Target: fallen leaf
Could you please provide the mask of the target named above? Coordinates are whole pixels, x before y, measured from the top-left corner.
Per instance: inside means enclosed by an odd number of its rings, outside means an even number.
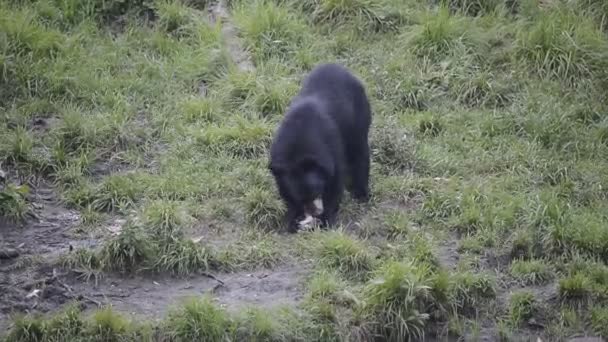
[[[35,289],[32,291],[27,295],[26,296],[27,300],[28,299],[35,297],[38,297],[38,294],[42,291],[39,289]]]

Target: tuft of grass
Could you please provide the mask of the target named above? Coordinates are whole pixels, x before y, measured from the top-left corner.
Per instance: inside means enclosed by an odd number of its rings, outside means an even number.
[[[141,184],[131,175],[110,175],[103,180],[103,181],[96,187],[92,204],[95,209],[101,211],[110,211],[123,210],[132,206],[141,194]]]
[[[191,123],[212,123],[219,122],[223,112],[222,104],[216,97],[207,97],[203,98],[195,97],[182,101],[180,108],[182,115],[186,122]]]
[[[47,328],[48,341],[58,341],[62,339],[74,338],[81,335],[86,331],[87,323],[83,318],[81,308],[76,304],[69,304],[68,306],[51,319],[48,321]]]
[[[370,324],[373,331],[384,336],[389,340],[400,340],[419,339],[423,337],[425,325],[429,319],[431,311],[436,309],[438,305],[433,296],[433,282],[431,278],[431,272],[428,266],[421,265],[417,266],[412,263],[388,262],[377,271],[373,280],[368,283],[364,289],[365,311],[372,319]]]
[[[583,321],[581,316],[574,308],[565,307],[558,311],[555,320],[551,325],[547,327],[547,332],[549,336],[552,336],[565,338],[572,335],[573,332],[583,330]]]
[[[140,268],[155,255],[154,246],[145,232],[139,227],[131,223],[127,222],[121,231],[119,235],[105,242],[101,251],[101,258],[104,268],[111,270],[123,272],[129,272],[136,271]]]
[[[261,78],[254,95],[255,107],[262,117],[275,117],[279,115],[283,115],[289,104],[290,99],[296,94],[297,89],[292,81],[286,78],[277,79],[276,75],[271,79]],[[275,70],[276,73],[280,73],[280,70]]]
[[[602,336],[608,336],[608,309],[604,307],[593,307],[590,313],[591,315],[591,326],[595,334]]]
[[[567,245],[571,249],[577,250],[592,256],[608,260],[606,256],[608,252],[608,228],[606,225],[606,220],[602,217],[597,215],[594,209],[589,208],[579,213],[572,215],[571,221],[581,225],[579,229],[574,229],[575,225],[569,226],[563,231],[564,242],[570,241]]]
[[[450,279],[450,285],[449,294],[451,304],[460,312],[464,314],[468,314],[475,310],[486,300],[494,298],[496,294],[496,289],[495,280],[486,274],[475,274],[468,271],[456,274]]]
[[[201,133],[194,132],[197,142],[201,147],[222,155],[232,156],[238,158],[256,158],[262,156],[266,151],[272,139],[272,131],[269,125],[262,121],[256,121],[248,122],[240,120],[236,125],[227,126],[211,125],[205,127]]]
[[[438,270],[440,267],[439,259],[437,257],[434,252],[436,249],[431,241],[424,234],[418,233],[410,237],[409,241],[404,245],[407,249],[406,253],[409,258],[417,263],[423,263],[427,265],[434,271]]]
[[[61,114],[61,121],[57,128],[53,133],[55,135],[62,153],[69,153],[81,150],[85,150],[93,148],[98,140],[100,135],[96,120],[92,120],[81,114],[84,109],[78,106],[70,106]]]
[[[79,248],[70,252],[69,254],[62,256],[61,261],[62,266],[73,270],[77,270],[81,273],[80,277],[87,281],[92,277],[97,279],[101,270],[103,267],[102,261],[98,253],[91,249],[83,248]]]
[[[554,9],[543,13],[527,27],[521,29],[516,42],[516,53],[522,60],[530,65],[530,70],[536,72],[545,77],[554,77],[572,85],[578,84],[581,79],[602,81],[606,79],[607,61],[605,57],[608,52],[608,42],[592,20],[588,18],[573,13],[565,9]]]
[[[444,126],[441,119],[436,116],[429,116],[421,119],[420,118],[418,130],[423,136],[436,137],[444,130]]]
[[[477,236],[468,236],[462,239],[461,238],[458,248],[458,252],[463,252],[477,254],[481,254],[484,252],[485,248],[483,241]]]
[[[384,220],[383,224],[385,225],[388,232],[388,237],[391,239],[398,239],[407,237],[410,233],[410,217],[406,214],[399,210],[392,210],[384,216]]]
[[[457,201],[457,190],[454,182],[449,182],[445,188],[442,186],[438,188],[433,187],[426,192],[423,204],[419,214],[425,219],[428,220],[444,221],[450,217],[459,214],[461,211],[460,205]]]
[[[162,243],[170,243],[183,237],[183,230],[192,224],[193,219],[188,213],[183,204],[177,201],[163,200],[154,200],[146,204],[142,212],[142,224],[150,230],[151,234]]]
[[[80,213],[80,224],[84,227],[94,227],[99,225],[103,221],[104,215],[94,209],[91,205],[88,205],[82,209]]]
[[[510,272],[513,277],[527,285],[539,285],[547,283],[553,276],[551,268],[542,260],[514,260],[510,267]]]
[[[558,285],[558,291],[559,295],[562,300],[567,302],[574,303],[583,304],[589,300],[592,292],[591,286],[591,282],[584,274],[578,273],[567,277],[560,279]]]
[[[237,5],[233,13],[234,22],[247,43],[247,48],[251,50],[255,58],[256,63],[260,63],[272,57],[280,57],[284,58],[294,54],[298,48],[302,46],[306,41],[307,26],[303,22],[300,17],[296,16],[285,7],[272,1],[262,0],[254,0],[256,1],[242,2]]]
[[[243,234],[238,241],[227,246],[217,255],[217,261],[221,267],[230,271],[243,270],[251,270],[259,268],[266,268],[270,269],[285,260],[286,256],[274,236],[269,234],[264,233],[258,234],[255,230],[254,232]]]
[[[213,257],[207,248],[188,239],[180,239],[162,246],[154,266],[158,271],[170,272],[179,276],[183,276],[198,272],[204,272],[208,270],[212,261],[214,261]]]
[[[463,78],[455,77],[456,88],[453,92],[458,102],[469,107],[478,107],[499,108],[504,107],[513,101],[515,90],[510,84],[510,80],[497,80],[495,75],[491,72],[487,71],[475,71],[474,75],[465,74]]]
[[[579,0],[575,2],[577,7],[583,11],[583,13],[587,14],[594,18],[598,24],[602,27],[605,32],[608,31],[608,5],[606,2],[599,0]]]
[[[501,2],[497,0],[447,0],[441,2],[446,5],[447,5],[450,10],[464,13],[468,15],[475,16],[491,13],[492,11],[496,10]]]
[[[301,6],[306,12],[311,13],[313,18],[316,23],[332,23],[336,25],[344,24],[346,22],[352,22],[363,21],[367,27],[376,28],[387,22],[389,18],[384,17],[386,8],[381,1],[375,0],[306,0],[301,3]]]
[[[536,299],[533,293],[528,291],[520,291],[512,294],[509,300],[509,305],[510,319],[513,324],[518,325],[528,320],[534,316],[535,312]]]
[[[321,269],[313,274],[307,283],[307,289],[308,291],[303,303],[303,307],[312,315],[314,320],[321,325],[323,330],[327,329],[330,336],[337,329],[332,325],[341,319],[340,314],[343,310],[350,310],[356,307],[362,303],[357,296],[353,293],[351,288],[347,287],[348,283],[344,281],[336,271],[329,271],[325,269]],[[364,314],[355,312],[355,315]]]
[[[347,235],[343,232],[335,231],[323,235],[323,237],[316,248],[316,253],[321,263],[330,268],[336,270],[345,276],[356,279],[365,279],[369,273],[373,269],[374,263],[374,259],[363,242]]]
[[[129,331],[130,323],[121,315],[117,313],[109,306],[94,313],[91,329],[91,335],[95,336],[98,340],[109,341],[118,341],[126,337]]]
[[[86,157],[84,156],[76,160],[67,160],[64,162],[60,162],[56,168],[55,174],[56,182],[66,188],[75,187],[85,182],[85,175],[87,172]]]
[[[282,202],[272,191],[258,187],[250,190],[246,193],[244,198],[246,215],[247,222],[253,227],[265,231],[278,229],[282,223],[284,210]]]
[[[513,233],[511,240],[511,250],[510,254],[512,259],[529,259],[533,257],[535,250],[535,238],[533,233],[529,230],[518,230]]]
[[[320,299],[324,300],[331,301],[336,299],[339,291],[344,285],[339,277],[336,273],[325,270],[321,270],[312,276],[307,286],[310,297],[314,299]]]
[[[392,120],[385,120],[377,123],[371,133],[370,146],[373,161],[381,166],[381,171],[385,174],[401,173],[411,170],[417,166],[418,159],[416,153],[416,147],[415,138],[411,133],[404,129],[400,129],[398,125]]]
[[[470,26],[469,21],[462,17],[450,14],[449,9],[445,6],[439,6],[437,13],[426,13],[423,18],[421,24],[416,26],[411,30],[405,33],[403,38],[407,40],[414,50],[415,54],[420,57],[438,58],[447,54],[451,51],[458,50],[455,48],[471,43],[471,37],[467,30]]]
[[[236,324],[237,326],[235,335],[237,340],[245,340],[254,342],[271,341],[283,341],[286,337],[279,320],[275,316],[255,307],[251,307],[246,309],[242,315],[237,320]]]
[[[29,317],[21,315],[13,317],[13,326],[6,338],[6,341],[12,342],[13,341],[17,342],[24,341],[42,341],[46,333],[46,322],[39,317]]]
[[[186,5],[182,1],[168,0],[164,0],[155,2],[155,12],[158,17],[156,25],[161,28],[164,32],[175,34],[178,36],[183,35],[183,32],[193,19],[192,18],[192,13]]]
[[[0,217],[8,218],[14,222],[22,222],[32,210],[30,205],[26,197],[29,193],[29,187],[26,185],[17,185],[5,179],[5,175],[3,173],[0,186]],[[0,172],[4,172],[0,170]]]
[[[12,9],[9,11],[3,10],[0,19],[0,30],[5,33],[7,40],[12,43],[6,46],[10,49],[8,51],[20,56],[26,56],[30,55],[37,60],[52,57],[59,53],[66,37],[57,30],[44,27],[41,23],[37,22],[32,11],[26,8],[18,9]],[[7,7],[3,5],[3,9]]]
[[[5,147],[2,145],[2,158],[8,162],[13,164],[17,164],[31,161],[34,145],[34,138],[31,133],[26,128],[19,126],[10,132],[11,134],[7,137],[2,137],[10,141],[2,143],[9,145]]]
[[[232,322],[226,312],[212,303],[211,299],[207,297],[189,299],[179,308],[172,310],[169,314],[166,324],[169,337],[174,340],[183,341],[220,341],[227,338],[227,330]]]
[[[65,189],[62,195],[62,199],[67,205],[81,209],[85,208],[89,208],[92,210],[97,211],[98,209],[93,203],[95,199],[95,186],[91,183],[85,180],[85,181],[79,183]]]

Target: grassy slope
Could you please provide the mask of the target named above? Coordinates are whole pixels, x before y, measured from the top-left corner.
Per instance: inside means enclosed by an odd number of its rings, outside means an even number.
[[[289,258],[317,260],[300,309],[266,313],[256,309],[238,316],[230,315],[207,300],[194,300],[171,313],[155,335],[150,326],[131,323],[108,308],[85,320],[74,307],[46,321],[33,317],[19,318],[7,341],[57,341],[65,335],[120,340],[131,338],[220,341],[227,337],[258,340],[366,340],[376,332],[393,339],[420,334],[424,330],[477,335],[486,327],[503,338],[537,329],[531,318],[544,327],[540,333],[555,340],[582,331],[607,334],[608,310],[596,304],[608,298],[608,222],[606,212],[608,134],[606,89],[608,77],[608,40],[605,23],[608,10],[602,1],[515,1],[512,7],[498,6],[499,1],[451,1],[449,9],[417,1],[373,0],[231,1],[231,18],[252,54],[256,71],[242,72],[232,63],[218,26],[209,24],[201,2],[153,1],[155,21],[145,23],[138,4],[126,11],[115,2],[39,0],[18,6],[16,1],[2,0],[0,10],[0,107],[2,111],[0,154],[3,169],[15,178],[39,175],[54,181],[66,205],[81,210],[83,230],[96,230],[109,215],[130,218],[118,237],[108,237],[100,250],[84,250],[62,260],[66,267],[84,267],[94,272],[129,271],[144,268],[181,275],[203,270],[250,270],[261,264],[272,269]],[[353,69],[366,83],[374,108],[372,186],[374,197],[370,208],[360,208],[347,199],[342,216],[358,216],[359,226],[286,238],[275,229],[283,210],[264,164],[273,129],[303,76],[315,63],[338,60]],[[236,229],[232,244],[257,246],[234,254],[234,245],[216,247],[212,241],[194,242],[190,239],[200,222],[213,222],[221,235]],[[29,205],[16,188],[7,187],[0,203],[0,214],[16,219],[26,217]],[[31,120],[44,118],[50,129],[36,130]],[[111,16],[125,12],[121,21]],[[446,254],[452,249],[458,262]]]

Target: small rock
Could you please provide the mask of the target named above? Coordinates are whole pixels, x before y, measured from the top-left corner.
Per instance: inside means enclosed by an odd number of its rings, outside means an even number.
[[[123,225],[126,223],[126,220],[122,219],[116,219],[113,224],[106,228],[110,231],[111,235],[118,235],[121,233]]]

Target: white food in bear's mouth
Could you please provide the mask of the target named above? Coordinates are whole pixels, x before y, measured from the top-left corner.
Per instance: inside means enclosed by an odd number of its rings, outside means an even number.
[[[308,208],[305,212],[305,216],[304,219],[298,222],[299,226],[303,229],[310,229],[318,220],[316,216],[322,214],[323,210],[323,202],[321,198],[317,198],[311,203],[313,204],[312,208]],[[315,212],[307,212],[312,209]]]
[[[308,228],[311,226],[315,219],[312,215],[306,214],[304,219],[300,221],[299,222],[300,227],[303,228]]]
[[[322,198],[316,198],[313,202],[314,207],[317,213],[317,215],[321,214],[323,211],[323,203]]]

